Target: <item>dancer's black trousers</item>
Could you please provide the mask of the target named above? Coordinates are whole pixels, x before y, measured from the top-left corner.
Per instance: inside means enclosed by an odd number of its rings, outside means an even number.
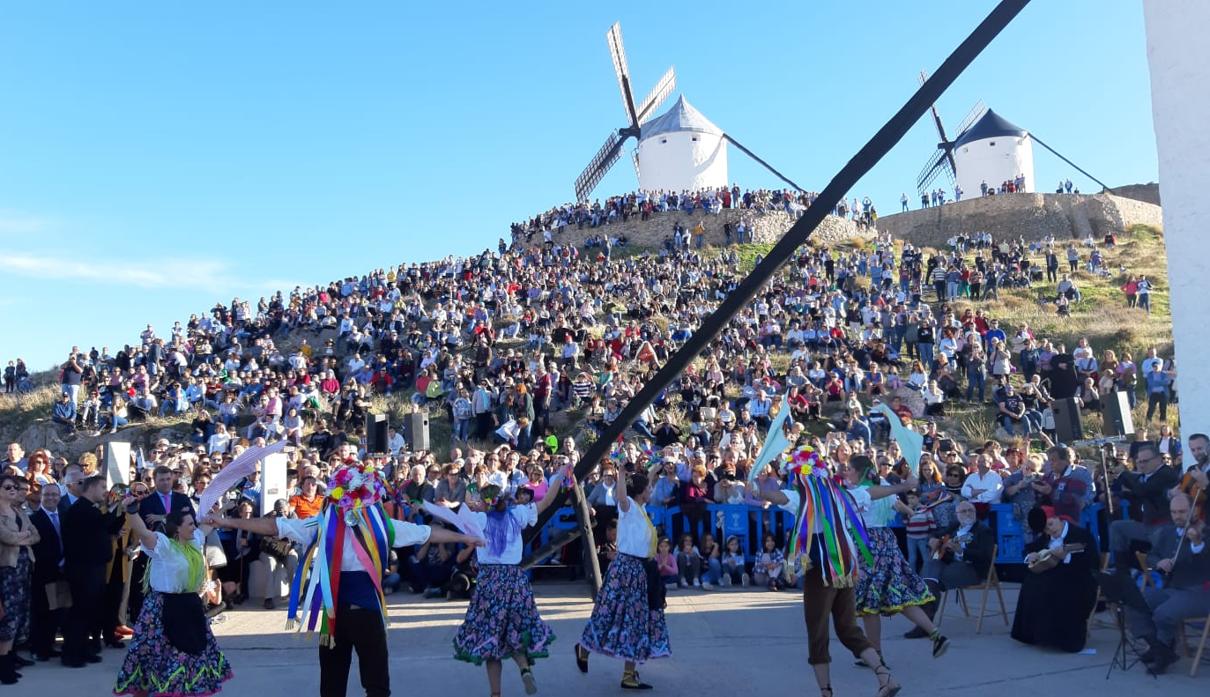
[[[320,677],[320,697],[345,697],[353,651],[356,650],[359,662],[361,684],[367,697],[386,697],[390,696],[387,636],[381,613],[378,609],[367,609],[354,606],[340,606],[338,610],[334,637],[336,645],[331,648],[323,646],[319,647]]]

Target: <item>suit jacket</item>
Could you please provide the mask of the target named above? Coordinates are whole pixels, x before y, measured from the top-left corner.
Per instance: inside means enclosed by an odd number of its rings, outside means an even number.
[[[972,538],[965,546],[963,556],[961,560],[956,559],[952,552],[947,552],[942,560],[946,562],[961,561],[971,564],[981,580],[986,578],[993,562],[993,550],[995,546],[995,537],[991,530],[982,522],[976,522],[971,531]],[[960,525],[954,524],[940,534],[956,537]]]
[[[1181,544],[1174,524],[1169,523],[1155,530],[1151,536],[1152,548],[1147,557],[1148,564],[1151,568],[1162,559],[1176,558],[1176,562],[1166,581],[1166,587],[1185,589],[1210,589],[1210,550],[1210,545],[1204,547],[1200,553],[1194,554],[1188,540]],[[1179,545],[1181,554],[1176,556]]]
[[[63,549],[60,534],[55,529],[47,513],[40,508],[32,513],[30,517],[32,523],[40,533],[40,541],[33,546],[35,561],[32,574],[32,584],[36,588],[60,579],[62,575],[60,563],[63,559]],[[64,518],[60,513],[60,527]]]
[[[112,536],[120,530],[125,522],[124,512],[119,509],[105,515],[95,504],[81,497],[61,518],[64,557],[67,570],[80,569],[91,566],[103,567],[111,560],[113,552]]]
[[[165,515],[171,511],[165,511],[162,499],[158,492],[153,490],[151,494],[142,499],[139,504],[139,515],[143,517],[145,523],[147,515]],[[196,514],[192,500],[187,495],[177,492],[171,492],[170,497],[172,511],[186,510],[196,518]]]
[[[61,498],[58,506],[58,510],[61,518],[65,515],[74,503],[71,499],[71,495],[68,493],[64,493]]]
[[[1145,482],[1140,474],[1132,472],[1123,473],[1119,478],[1123,491],[1123,495],[1129,499],[1132,509],[1141,512],[1141,519],[1145,524],[1152,525],[1162,524],[1170,519],[1169,512],[1168,491],[1179,483],[1180,475],[1172,466],[1160,466]]]

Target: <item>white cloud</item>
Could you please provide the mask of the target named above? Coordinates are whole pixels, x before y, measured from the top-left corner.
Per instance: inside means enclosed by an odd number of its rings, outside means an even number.
[[[45,218],[14,211],[0,210],[0,235],[24,235],[44,233],[53,227],[53,221]]]
[[[137,287],[147,289],[179,289],[202,290],[222,294],[230,293],[263,285],[254,279],[238,277],[229,264],[220,260],[171,258],[167,259],[134,261],[118,259],[91,259],[87,262],[48,254],[17,253],[13,254],[0,254],[0,272],[45,280],[77,281],[100,284]]]

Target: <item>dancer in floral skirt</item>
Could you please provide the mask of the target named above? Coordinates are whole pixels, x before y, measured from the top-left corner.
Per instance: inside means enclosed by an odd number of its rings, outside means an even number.
[[[857,611],[861,615],[866,636],[881,658],[881,617],[901,613],[932,640],[932,656],[937,658],[944,654],[950,643],[940,632],[931,620],[935,599],[924,580],[918,576],[901,553],[894,533],[887,525],[895,518],[896,497],[883,497],[858,508],[865,525],[872,561],[863,565],[855,590]],[[880,479],[875,463],[866,456],[855,456],[845,476],[850,489],[865,489],[888,486]]]
[[[149,585],[134,633],[113,691],[118,695],[134,695],[138,697],[179,697],[211,695],[220,691],[223,683],[233,677],[231,666],[219,648],[209,626],[200,594],[207,576],[203,550],[207,528],[199,528],[188,511],[178,510],[167,514],[163,533],[150,531],[137,513],[126,516],[151,563],[144,582]],[[138,502],[135,497],[129,496],[123,501],[128,511]]]
[[[577,665],[581,672],[587,672],[590,651],[625,660],[622,689],[649,690],[652,686],[639,680],[637,664],[653,659],[671,656],[671,651],[664,609],[664,587],[654,560],[658,536],[644,509],[651,493],[651,475],[660,462],[655,462],[647,474],[633,474],[627,479],[619,476],[615,496],[618,505],[617,557],[609,566],[588,624],[575,648]]]
[[[539,514],[553,503],[559,492],[567,472],[566,466],[555,475],[544,497],[536,504],[513,504],[495,484],[484,487],[479,494],[484,511],[471,513],[470,517],[485,534],[487,545],[476,550],[479,566],[478,580],[461,627],[453,642],[456,658],[477,665],[485,664],[492,697],[501,695],[502,660],[509,658],[516,662],[527,694],[536,694],[537,687],[532,668],[533,659],[548,657],[550,644],[556,639],[554,633],[539,615],[529,580],[519,565],[522,557],[522,531],[536,523]]]

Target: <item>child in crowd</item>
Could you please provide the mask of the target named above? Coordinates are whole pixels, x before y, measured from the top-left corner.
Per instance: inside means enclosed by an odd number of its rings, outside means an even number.
[[[782,575],[784,567],[784,556],[777,544],[775,537],[771,534],[766,534],[763,541],[763,550],[755,559],[753,570],[754,578],[757,584],[765,585],[769,590],[774,591],[780,590],[782,586]]]
[[[908,554],[908,562],[913,570],[918,572],[921,567],[917,565],[918,560],[922,566],[928,557],[928,541],[932,533],[937,527],[931,508],[921,503],[918,493],[908,493],[906,506],[896,501],[896,509],[904,515]]]
[[[740,547],[740,542],[737,536],[730,536],[726,542],[726,547],[721,557],[722,576],[721,581],[723,586],[730,586],[737,583],[746,588],[750,582],[750,577],[746,571],[744,555]]]
[[[721,555],[721,549],[710,533],[705,533],[702,538],[700,553],[703,567],[702,578],[702,587],[708,591],[720,584],[722,576]]]
[[[679,577],[677,561],[676,555],[673,553],[670,540],[665,537],[659,539],[656,555],[656,560],[661,578],[666,587],[671,588],[676,588],[678,583]]]
[[[694,546],[692,536],[688,534],[684,534],[681,539],[680,547],[676,556],[676,561],[680,574],[678,585],[682,588],[690,586],[697,588],[702,587],[701,574],[702,559],[698,549]]]

